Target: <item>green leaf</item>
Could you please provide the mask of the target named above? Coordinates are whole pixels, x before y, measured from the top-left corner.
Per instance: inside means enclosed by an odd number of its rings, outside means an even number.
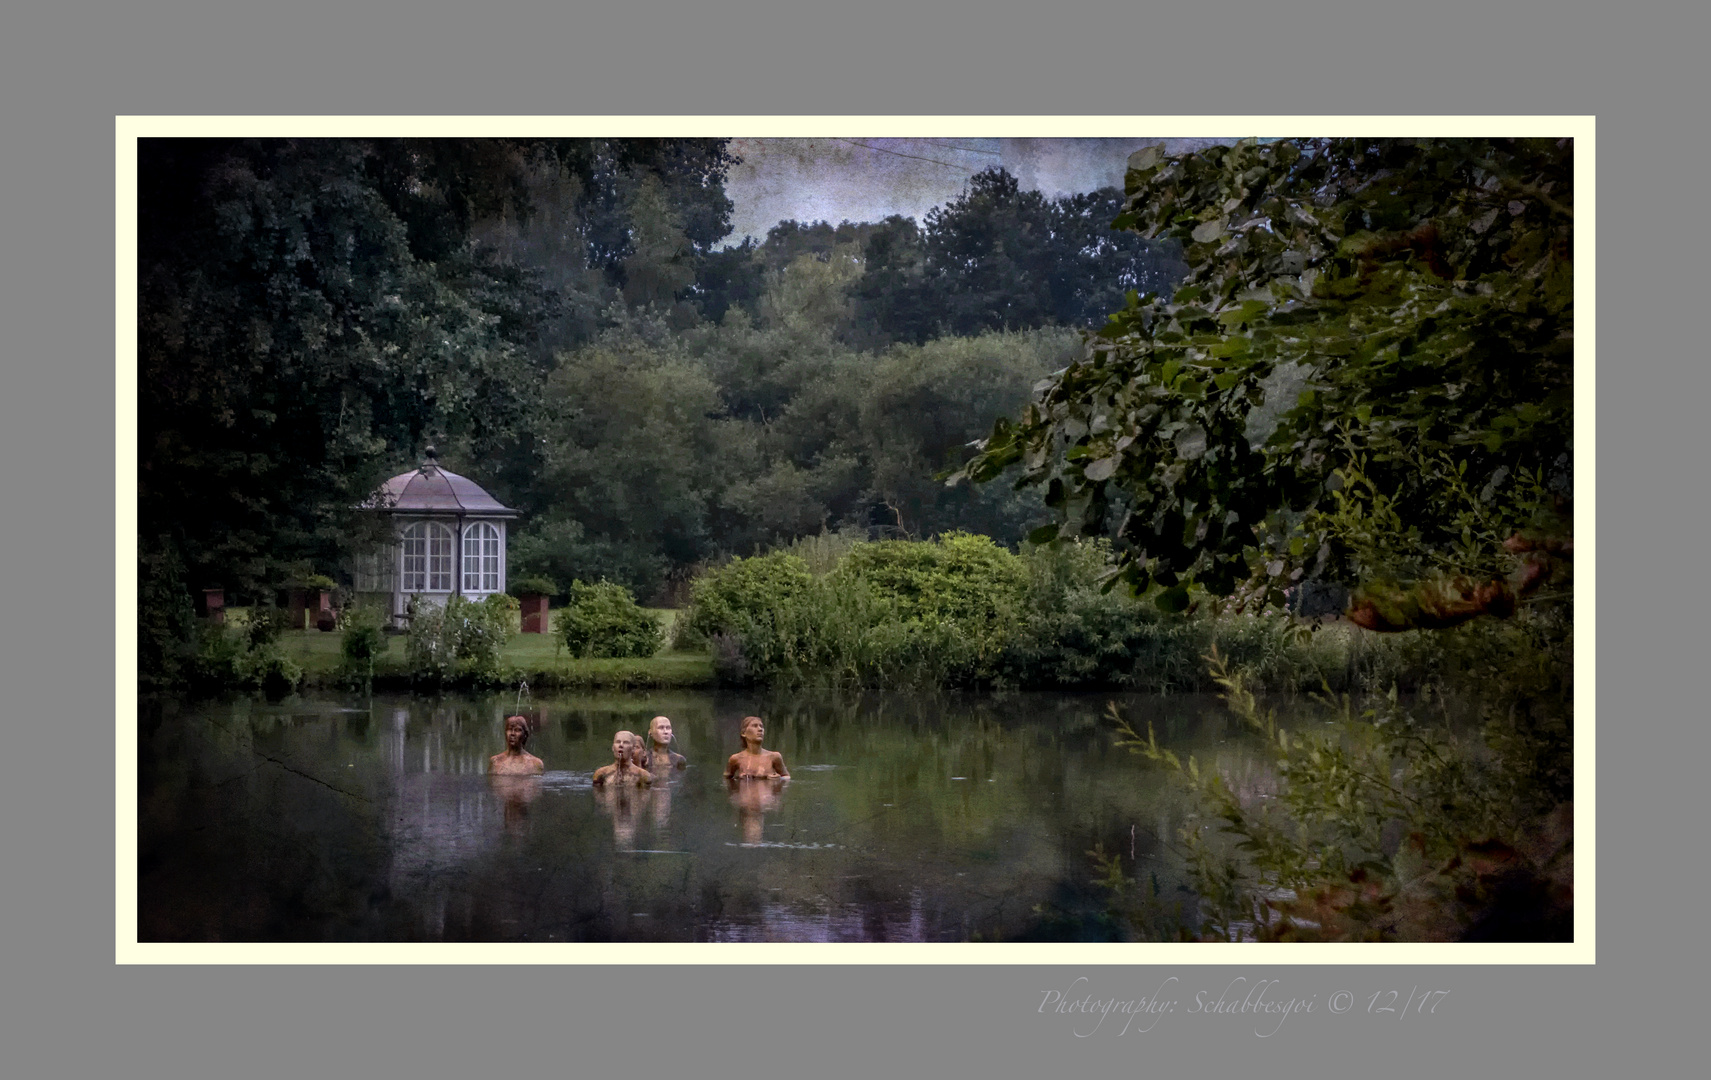
[[[1178,585],[1160,592],[1154,599],[1154,604],[1160,610],[1169,614],[1175,614],[1186,610],[1189,602],[1188,588],[1184,585]]]
[[[1201,224],[1191,231],[1191,236],[1194,241],[1201,243],[1208,243],[1216,240],[1224,234],[1225,224],[1225,219],[1219,218]]]
[[[1128,170],[1141,171],[1155,167],[1163,157],[1165,147],[1163,142],[1145,147],[1132,153],[1128,158],[1127,165]]]
[[[1101,458],[1090,463],[1083,468],[1083,476],[1090,481],[1104,481],[1109,479],[1115,471],[1117,464],[1117,459],[1113,456]]]

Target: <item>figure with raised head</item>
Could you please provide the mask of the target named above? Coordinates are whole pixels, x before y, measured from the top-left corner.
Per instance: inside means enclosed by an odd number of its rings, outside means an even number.
[[[499,775],[538,775],[544,773],[544,764],[542,760],[526,752],[525,748],[530,736],[528,722],[523,716],[510,716],[505,723],[505,737],[507,750],[490,758],[489,773]]]
[[[780,753],[763,749],[762,742],[765,734],[763,721],[757,716],[748,716],[742,721],[741,734],[745,749],[730,756],[724,775],[726,779],[789,778],[789,774]]]
[[[656,777],[668,776],[671,771],[685,769],[687,765],[686,758],[670,749],[674,738],[670,719],[662,715],[654,717],[650,723],[645,747],[639,764]]]
[[[612,748],[614,763],[603,767],[595,772],[592,782],[595,786],[616,785],[647,787],[653,782],[651,774],[634,763],[633,756],[639,740],[633,733],[625,730],[615,733]]]

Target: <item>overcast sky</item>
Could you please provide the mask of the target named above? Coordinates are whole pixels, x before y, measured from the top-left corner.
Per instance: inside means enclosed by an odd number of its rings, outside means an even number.
[[[1225,140],[1137,138],[1110,139],[948,138],[733,138],[730,149],[743,161],[729,172],[725,190],[734,203],[733,230],[726,243],[739,243],[746,234],[760,239],[780,220],[875,221],[895,213],[921,220],[927,210],[957,196],[974,173],[996,165],[1006,168],[1023,186],[1053,196],[1121,185],[1127,156],[1143,146],[1164,141],[1173,150],[1186,150]]]

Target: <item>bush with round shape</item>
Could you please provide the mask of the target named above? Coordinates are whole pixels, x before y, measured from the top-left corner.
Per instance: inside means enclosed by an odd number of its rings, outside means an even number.
[[[645,658],[653,656],[664,645],[664,635],[655,616],[637,605],[631,592],[621,585],[606,581],[589,584],[577,581],[571,586],[569,603],[555,615],[554,630],[562,636],[571,655],[580,658]]]

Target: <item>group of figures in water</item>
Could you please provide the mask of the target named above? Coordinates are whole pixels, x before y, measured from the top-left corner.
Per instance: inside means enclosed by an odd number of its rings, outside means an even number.
[[[645,741],[626,729],[615,732],[612,745],[613,762],[596,770],[591,782],[614,817],[615,835],[621,846],[634,839],[633,807],[624,793],[662,788],[661,796],[668,795],[672,775],[687,768],[687,759],[671,749],[674,738],[670,719],[663,715],[652,718]],[[743,719],[740,731],[744,749],[729,756],[724,772],[748,844],[761,841],[761,814],[776,807],[779,792],[790,775],[780,752],[764,749],[765,723],[756,715]],[[535,792],[526,779],[544,774],[545,762],[525,750],[531,733],[527,718],[514,714],[505,723],[506,750],[489,758],[489,774],[506,803],[508,821],[521,813]],[[661,825],[670,802],[656,802],[655,817]]]

